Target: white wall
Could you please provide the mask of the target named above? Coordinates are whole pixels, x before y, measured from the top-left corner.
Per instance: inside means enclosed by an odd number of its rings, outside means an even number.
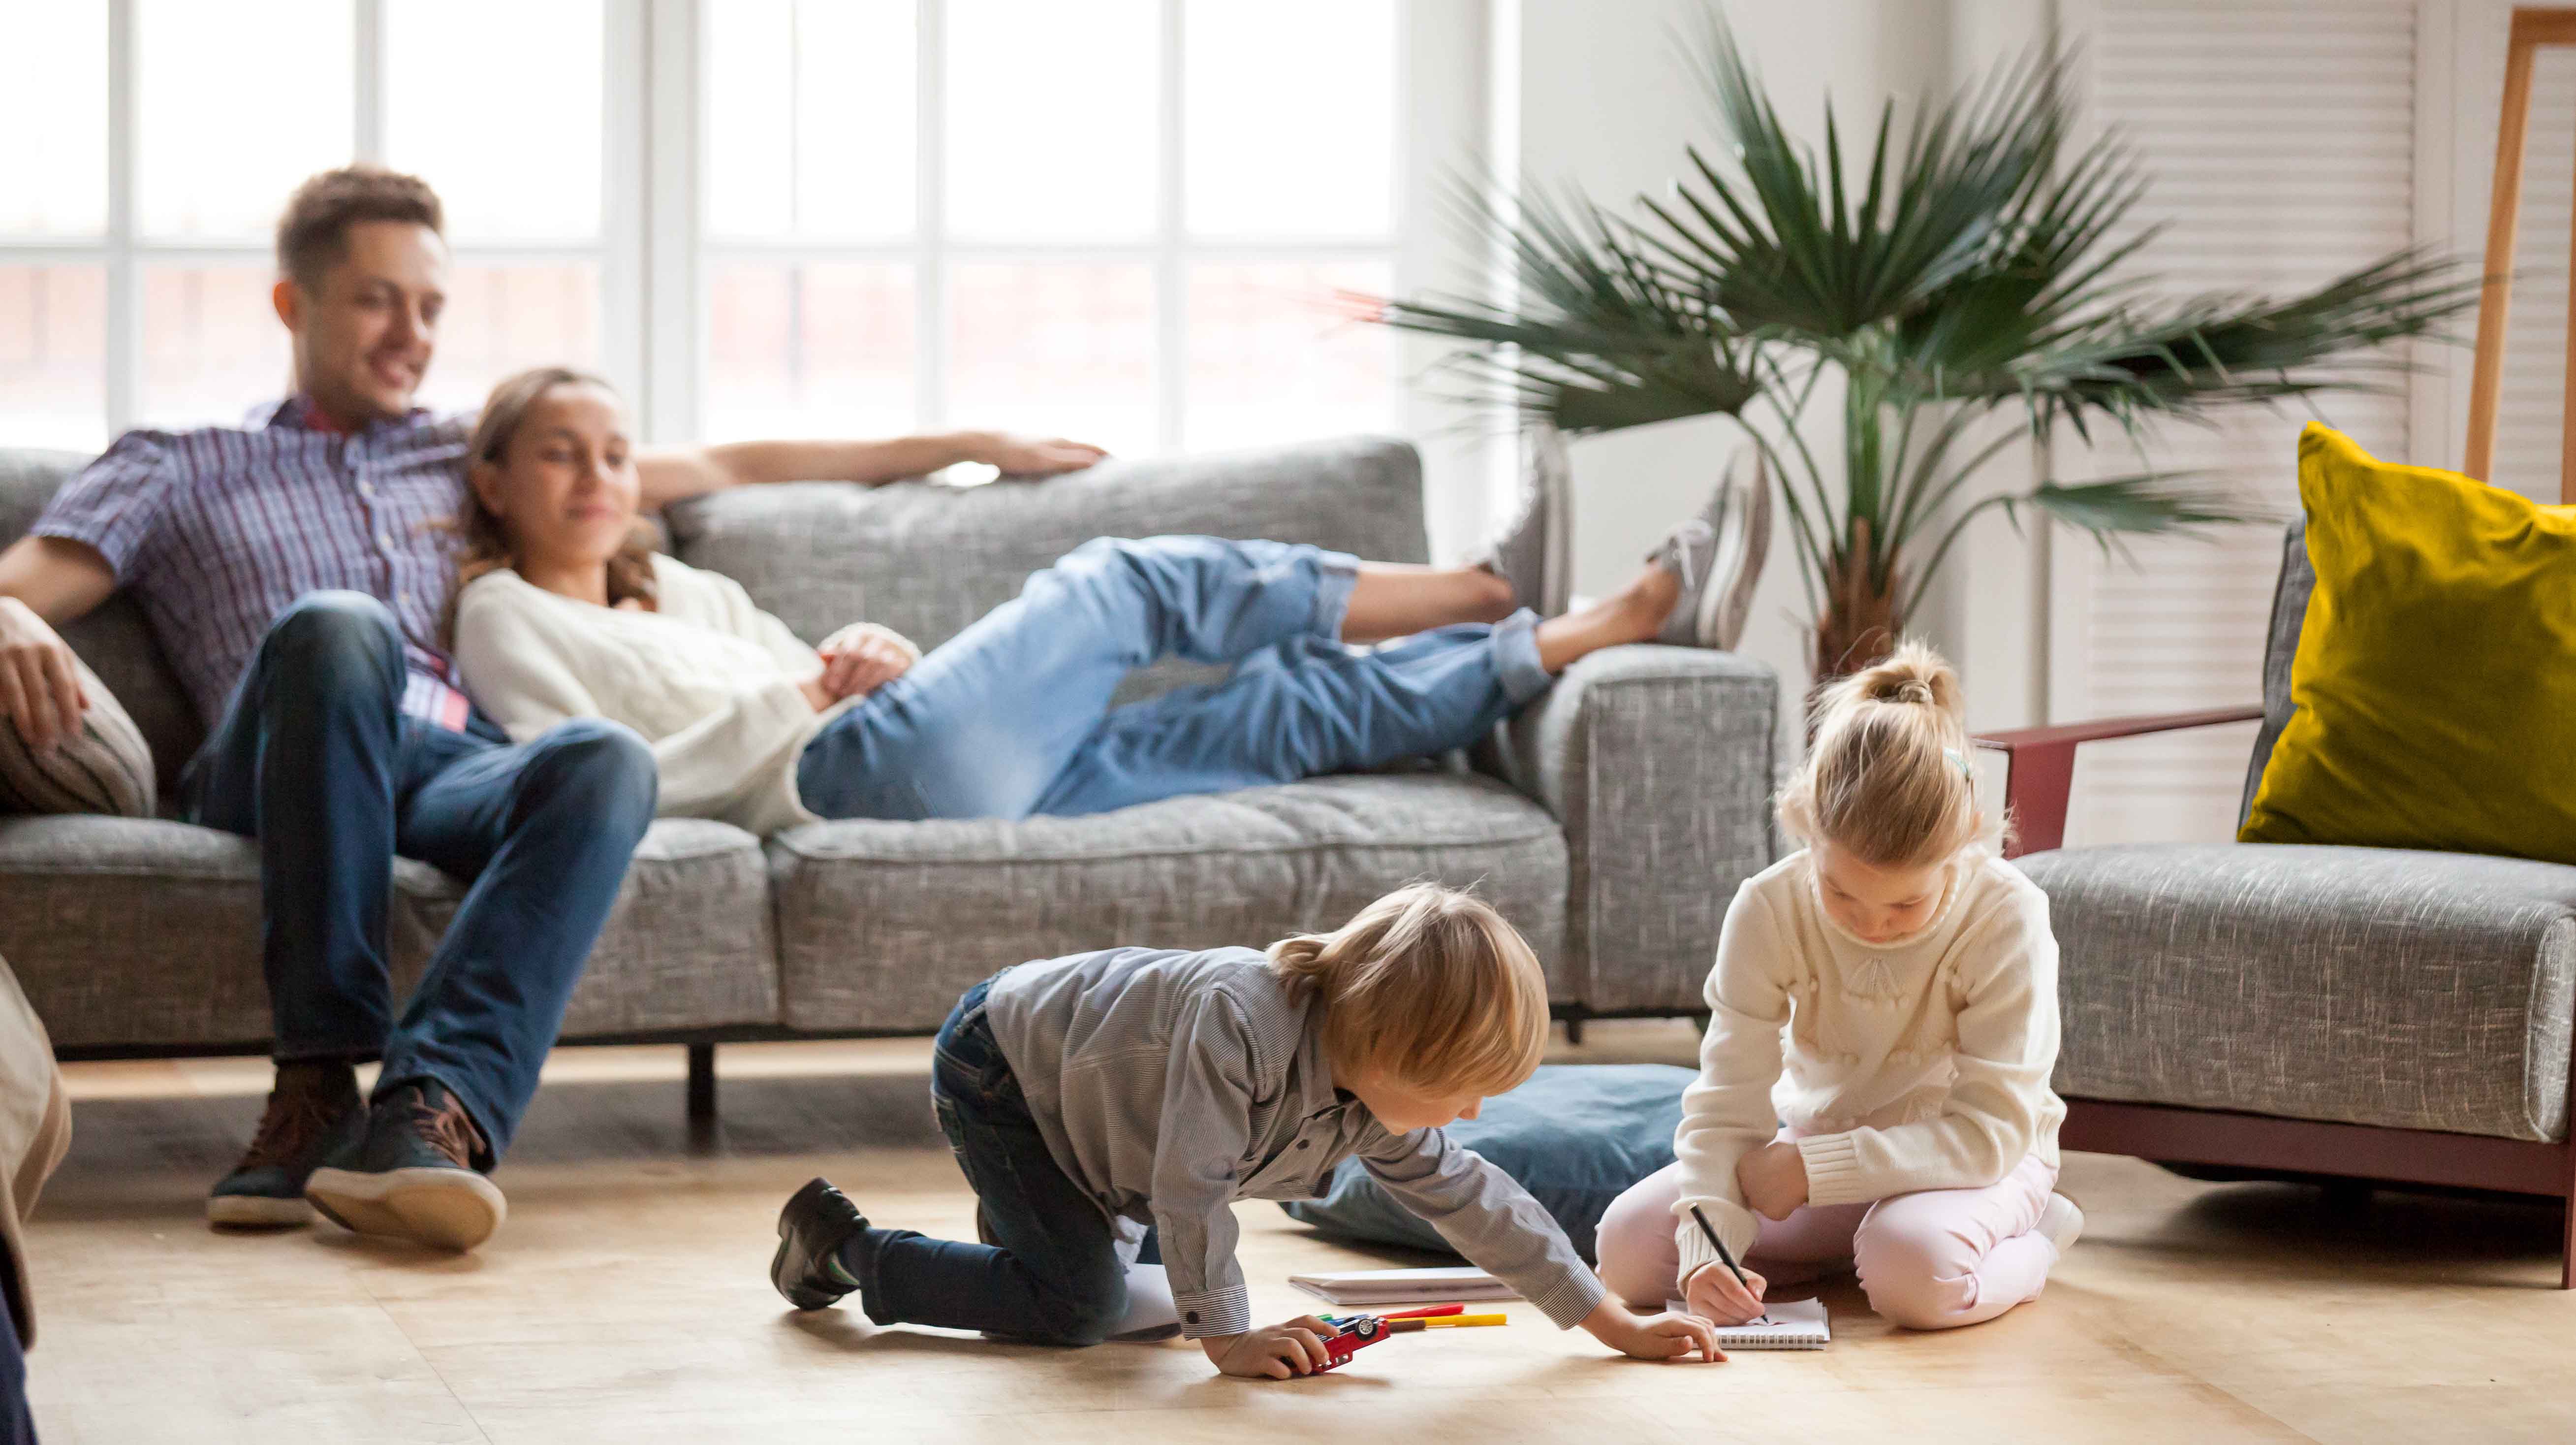
[[[1705,0],[1499,0],[1496,94],[1516,92],[1520,170],[1538,181],[1575,183],[1605,205],[1664,188],[1687,162],[1682,147],[1715,135],[1700,82],[1686,72],[1677,34],[1698,35]],[[1833,95],[1847,146],[1865,145],[1884,97],[1934,93],[2016,51],[2045,26],[2049,0],[1727,0],[1723,7],[1782,115],[1792,128],[1820,142],[1823,100]],[[1704,500],[1725,461],[1744,442],[1732,421],[1704,418],[1589,438],[1575,445],[1577,590],[1596,593],[1615,587],[1666,530]],[[2021,722],[2037,715],[2033,551],[1998,520],[1952,557],[1948,584],[1926,609],[1923,628],[1967,670],[1977,725]],[[1776,541],[1743,649],[1778,668],[1792,709],[1806,688],[1805,606],[1788,540]],[[1804,429],[1822,457],[1839,453],[1839,398],[1819,393]],[[2028,476],[2028,460],[2009,453],[1990,486]]]

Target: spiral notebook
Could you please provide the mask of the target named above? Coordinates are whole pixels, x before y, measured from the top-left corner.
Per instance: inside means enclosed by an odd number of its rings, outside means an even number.
[[[1770,1303],[1764,1317],[1742,1325],[1717,1327],[1717,1339],[1721,1348],[1731,1350],[1822,1350],[1831,1342],[1827,1310],[1821,1299]],[[1669,1300],[1666,1307],[1673,1312],[1687,1312],[1687,1307],[1681,1300]]]

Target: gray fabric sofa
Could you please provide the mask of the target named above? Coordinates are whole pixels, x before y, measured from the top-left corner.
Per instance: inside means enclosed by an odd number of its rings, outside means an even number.
[[[1122,942],[1253,943],[1338,921],[1381,892],[1419,876],[1480,886],[1531,939],[1567,1015],[1694,1011],[1727,899],[1775,853],[1768,817],[1777,680],[1766,666],[1732,655],[1646,645],[1588,657],[1466,761],[1166,802],[1088,818],[819,824],[763,841],[715,821],[663,820],[646,838],[566,1019],[567,1042],[906,1033],[934,1030],[962,988],[1005,963]],[[1419,459],[1401,441],[1362,439],[1170,462],[1117,462],[1038,486],[788,485],[715,495],[665,518],[676,556],[730,575],[809,640],[863,616],[933,646],[1015,592],[1026,574],[1092,536],[1189,532],[1312,542],[1394,562],[1426,559]],[[248,841],[171,821],[61,816],[0,818],[0,943],[61,1049],[82,1055],[257,1049],[270,1029],[260,965],[257,855]],[[130,600],[118,596],[67,634],[146,732],[168,787],[202,731]],[[463,894],[461,881],[403,859],[388,928],[398,991],[410,986]],[[0,450],[0,545],[19,537],[82,455]],[[1199,674],[1163,666],[1129,680],[1132,697]]]
[[[2047,891],[2061,956],[2062,1045],[2055,1086],[2070,1102],[2066,1146],[2132,1154],[2193,1166],[2501,1189],[2566,1197],[2576,1190],[2576,1150],[2570,1142],[2570,1040],[2576,1029],[2576,867],[2518,859],[2389,849],[2225,843],[2058,847],[2075,747],[2082,742],[2260,718],[2242,799],[2248,809],[2274,742],[2292,715],[2290,672],[2314,581],[2301,525],[2287,532],[2267,640],[2262,708],[2023,730],[1979,740],[2012,755],[2008,799],[2024,831],[2021,867]],[[2576,1287],[2576,1212],[2571,1212],[2563,1282]]]

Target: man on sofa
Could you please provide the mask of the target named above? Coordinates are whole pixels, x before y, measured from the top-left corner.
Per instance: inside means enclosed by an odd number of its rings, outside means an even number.
[[[277,1081],[249,1150],[208,1199],[211,1223],[269,1227],[305,1222],[314,1204],[350,1228],[469,1249],[500,1224],[506,1201],[485,1176],[508,1144],[655,801],[654,759],[630,731],[583,718],[516,747],[458,691],[436,636],[453,574],[447,523],[464,496],[463,453],[473,417],[435,417],[411,404],[433,356],[448,263],[439,199],[420,179],[357,166],[312,177],[281,217],[274,306],[293,337],[295,393],[242,428],[129,432],[60,491],[28,536],[0,553],[0,715],[41,751],[78,732],[85,701],[71,651],[54,630],[124,588],[134,593],[211,732],[179,784],[185,818],[259,840]],[[658,450],[637,461],[652,506],[741,484],[805,478],[878,483],[972,460],[1033,477],[1086,467],[1104,454],[1078,443],[966,433],[875,442],[763,442]],[[413,998],[394,1018],[386,962],[386,906],[397,852],[475,880]],[[353,1064],[383,1058],[371,1101],[358,1099]]]

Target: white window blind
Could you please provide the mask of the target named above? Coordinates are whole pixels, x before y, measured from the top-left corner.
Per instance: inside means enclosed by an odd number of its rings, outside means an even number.
[[[2416,240],[2418,7],[2414,0],[2342,0],[2328,8],[2297,0],[2069,0],[2061,13],[2081,51],[2091,121],[2127,134],[2153,184],[2132,221],[2166,228],[2132,262],[2170,297],[2218,290],[2281,293],[2314,286]],[[2276,524],[2222,531],[2214,542],[2139,542],[2129,566],[2061,529],[2052,552],[2050,715],[2065,720],[2253,703],[2259,698],[2261,654],[2282,536]],[[2232,835],[2253,728],[2249,725],[2088,746],[2079,759],[2067,842],[2222,839]],[[2097,429],[2090,449],[2071,435],[2059,438],[2056,467],[2062,476],[2113,476],[2154,468],[2204,468],[2285,518],[2296,513],[2295,439],[2308,410],[2246,408],[2215,429],[2165,427],[2139,445]],[[2320,399],[2316,413],[2380,456],[2412,459],[2409,397],[2343,394]],[[2561,123],[2555,240],[2530,232],[2526,246],[2566,247],[2567,127]],[[2537,442],[2508,427],[2504,445],[2556,450],[2555,425]],[[2534,111],[2534,162],[2547,170],[2539,137],[2549,125]],[[2557,372],[2545,383],[2555,411]]]

